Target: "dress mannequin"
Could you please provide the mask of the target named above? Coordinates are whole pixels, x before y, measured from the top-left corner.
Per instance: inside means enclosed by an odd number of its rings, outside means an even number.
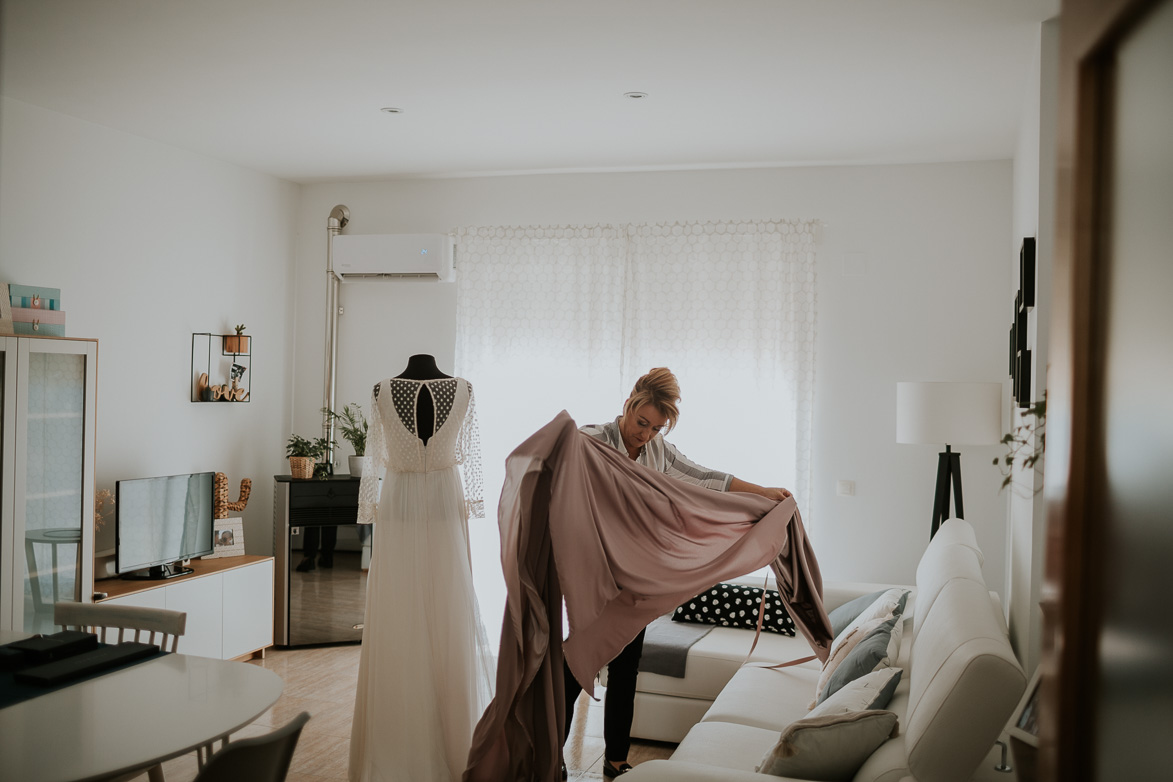
[[[435,358],[428,354],[417,354],[410,357],[406,369],[397,377],[403,379],[424,380],[448,378],[452,376],[443,373],[437,366]]]
[[[479,616],[471,570],[468,519],[483,516],[483,496],[474,397],[470,382],[439,371],[432,355],[413,355],[402,375],[380,381],[373,390],[366,467],[359,487],[359,523],[377,525],[366,588],[367,598],[351,734],[349,782],[459,782],[466,764],[473,730],[493,692],[492,651]]]
[[[444,373],[438,368],[435,358],[428,354],[417,354],[410,357],[406,369],[396,378],[415,380],[428,380],[450,378],[451,376]],[[422,389],[417,398],[417,405],[416,412],[418,425],[417,434],[426,446],[434,429],[435,418],[434,401],[430,392],[425,394]]]

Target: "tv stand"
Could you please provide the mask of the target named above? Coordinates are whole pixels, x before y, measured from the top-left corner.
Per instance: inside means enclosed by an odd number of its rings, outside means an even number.
[[[144,569],[123,574],[122,578],[126,580],[162,580],[195,573],[192,568],[184,567],[179,562],[169,564],[154,566]]]
[[[107,596],[94,601],[105,604],[137,606],[183,611],[187,614],[186,631],[179,639],[177,652],[221,659],[241,659],[252,656],[263,656],[263,650],[273,645],[273,603],[274,559],[268,556],[242,555],[209,559],[194,559],[184,564],[194,572],[163,580],[122,580],[116,577],[99,582],[98,586]]]

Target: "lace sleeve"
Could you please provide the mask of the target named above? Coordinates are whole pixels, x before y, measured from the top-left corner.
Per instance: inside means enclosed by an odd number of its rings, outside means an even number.
[[[478,424],[476,419],[475,400],[472,385],[465,380],[468,390],[469,400],[467,412],[461,428],[457,448],[457,461],[461,464],[467,515],[471,518],[484,518],[483,483],[481,467],[481,455]]]
[[[382,417],[379,411],[378,401],[381,383],[374,387],[370,409],[370,417],[366,448],[364,452],[366,460],[359,488],[359,502],[357,522],[361,524],[372,524],[377,518],[377,506],[379,498],[380,480],[384,475],[388,459],[387,446],[383,431]]]

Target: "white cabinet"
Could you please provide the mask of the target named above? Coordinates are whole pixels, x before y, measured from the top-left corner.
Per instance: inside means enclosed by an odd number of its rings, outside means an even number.
[[[232,659],[263,650],[273,644],[273,557],[243,556],[239,557],[191,561],[194,574],[151,583],[111,580],[99,582],[98,589],[107,591],[109,596],[100,602],[177,610],[187,613],[186,631],[180,639],[177,650],[182,653],[224,659]]]
[[[273,645],[273,611],[274,559],[268,558],[263,562],[251,567],[224,571],[222,600],[223,628],[223,658],[233,658]]]
[[[187,616],[185,634],[178,640],[177,652],[221,659],[229,656],[223,653],[223,616],[220,610],[224,588],[222,572],[204,577],[185,580],[165,587],[167,609],[185,612]]]
[[[92,590],[93,567],[94,454],[97,342],[93,340],[0,336],[0,629],[33,632],[53,631],[53,603],[89,599]]]

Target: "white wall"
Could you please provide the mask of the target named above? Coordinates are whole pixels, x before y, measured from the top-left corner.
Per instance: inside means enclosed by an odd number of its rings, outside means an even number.
[[[291,183],[5,98],[0,107],[0,280],[61,288],[68,335],[99,339],[96,487],[112,489],[117,479],[210,470],[226,472],[235,490],[241,477],[252,477],[255,489],[244,515],[248,553],[271,553],[272,475],[288,471],[283,458],[290,416],[293,281],[291,271],[298,187]],[[194,404],[188,400],[192,332],[222,332],[243,321],[254,340],[250,404]],[[98,549],[113,547],[113,523],[98,538]]]
[[[463,225],[589,224],[722,218],[813,217],[826,221],[819,253],[818,338],[813,476],[815,487],[806,518],[825,578],[909,582],[928,539],[938,448],[895,444],[895,385],[900,380],[1000,381],[1006,376],[1007,254],[1011,241],[1012,168],[1009,161],[932,165],[773,169],[654,173],[557,175],[305,185],[298,219],[297,348],[294,408],[295,430],[309,435],[320,430],[324,349],[326,221],[332,206],[345,203],[352,213],[346,233],[446,232]],[[337,401],[368,403],[373,382],[398,373],[411,353],[432,352],[446,369],[452,367],[455,303],[453,286],[394,283],[343,285]],[[1006,501],[998,490],[1000,475],[991,464],[998,448],[962,448],[967,519],[973,522],[986,555],[985,576],[993,587],[1004,583]],[[499,567],[495,542],[482,536],[475,554],[478,580]],[[480,595],[485,617],[500,617],[499,595]],[[855,480],[854,497],[835,496],[835,479]],[[705,454],[704,459],[718,465],[720,456]],[[772,476],[745,476],[763,483]]]
[[[1017,255],[1023,237],[1036,237],[1037,277],[1037,303],[1028,328],[1028,342],[1033,352],[1032,399],[1040,400],[1046,386],[1050,320],[1055,174],[1055,123],[1057,91],[1058,20],[1043,23],[1026,91],[1014,168],[1014,204],[1007,302],[1013,302],[1019,286]],[[1011,640],[1018,656],[1029,673],[1037,666],[1041,649],[1042,616],[1040,607],[1045,543],[1045,511],[1041,469],[1033,474],[1016,473],[1013,485],[1006,490],[1008,506],[1006,603]],[[1016,427],[1026,422],[1015,410],[1009,426]],[[1013,306],[1007,308],[1008,319]]]

